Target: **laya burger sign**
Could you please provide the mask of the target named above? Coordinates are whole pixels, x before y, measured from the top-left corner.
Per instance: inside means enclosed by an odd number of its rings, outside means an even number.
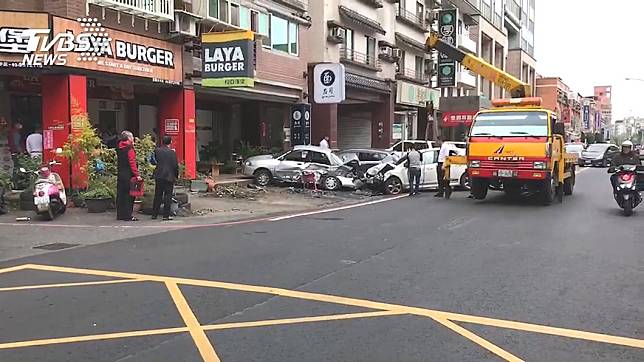
[[[255,70],[254,61],[254,34],[250,31],[230,31],[232,32],[214,33],[207,33],[202,35],[203,60],[202,79],[202,86],[209,87],[253,87]]]
[[[154,39],[106,28],[95,18],[80,18],[73,20],[56,17],[52,17],[50,30],[48,14],[33,14],[9,12],[0,12],[0,67],[51,67],[64,66],[150,78],[155,81],[171,84],[180,84],[182,80],[181,46]]]
[[[103,46],[98,48],[99,52],[93,50],[78,52],[73,56],[68,56],[66,66],[72,67],[149,78],[154,81],[169,84],[181,84],[183,79],[182,68],[182,49],[181,45],[112,29],[103,29]],[[80,34],[89,30],[96,29],[96,23],[70,20],[62,18],[54,17],[52,23],[55,34],[62,33]],[[60,54],[59,50],[54,50],[54,54]]]

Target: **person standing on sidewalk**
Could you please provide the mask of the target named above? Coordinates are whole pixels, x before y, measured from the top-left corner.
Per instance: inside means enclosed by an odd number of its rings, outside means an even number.
[[[330,148],[329,141],[329,136],[325,136],[321,141],[320,140],[319,147],[326,149],[328,149]]]
[[[449,181],[445,186],[446,183],[444,179],[445,175],[443,166],[446,158],[450,156],[452,151],[455,151],[455,147],[452,143],[446,142],[442,142],[441,144],[437,162],[438,192],[433,196],[438,197],[444,197],[445,187],[449,187]],[[439,143],[441,140],[439,137]]]
[[[172,140],[170,136],[163,136],[162,145],[156,148],[154,152],[154,159],[156,166],[154,173],[155,183],[155,193],[153,205],[152,219],[157,219],[160,210],[161,202],[164,206],[163,215],[163,221],[171,220],[170,211],[171,213],[172,198],[174,185],[179,175],[179,167],[176,153],[170,147]]]
[[[38,126],[35,131],[26,138],[26,148],[28,153],[33,159],[38,157],[42,158],[43,148],[43,139],[42,130],[40,126]]]
[[[122,131],[117,150],[117,197],[116,201],[117,207],[117,220],[126,221],[139,221],[133,215],[134,198],[130,194],[132,178],[136,178],[139,181],[141,181],[136,162],[136,156],[134,148],[134,138],[132,133],[128,131]]]
[[[409,196],[413,196],[418,194],[420,182],[422,162],[423,161],[422,154],[416,150],[414,145],[412,143],[407,154],[407,159],[406,164],[408,168],[409,190]]]

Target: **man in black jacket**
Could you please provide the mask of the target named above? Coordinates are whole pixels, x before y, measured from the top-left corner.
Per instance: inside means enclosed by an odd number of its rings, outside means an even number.
[[[160,209],[161,203],[164,203],[163,220],[171,220],[170,214],[171,210],[173,190],[174,184],[178,178],[179,168],[175,151],[169,148],[172,141],[170,136],[163,136],[162,145],[155,149],[153,158],[156,168],[154,172],[155,184],[155,195],[153,205],[152,219],[157,219]]]

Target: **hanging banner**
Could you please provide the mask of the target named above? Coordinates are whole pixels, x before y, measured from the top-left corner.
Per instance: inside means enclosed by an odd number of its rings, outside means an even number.
[[[236,87],[254,87],[255,60],[254,51],[255,44],[253,31],[234,31],[218,33],[206,33],[202,35],[202,49],[203,47],[202,60],[203,64],[202,71],[202,86],[227,88]]]
[[[470,112],[443,112],[442,123],[442,127],[456,127],[462,124],[469,126],[473,123],[473,119],[477,112],[475,110]]]

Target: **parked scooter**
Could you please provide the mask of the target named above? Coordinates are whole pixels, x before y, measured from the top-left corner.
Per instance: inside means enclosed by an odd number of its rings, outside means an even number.
[[[55,161],[50,161],[47,166],[43,166],[39,170],[34,172],[39,176],[34,185],[33,195],[34,197],[34,211],[40,216],[48,220],[52,220],[59,215],[65,213],[67,205],[67,201],[64,184],[59,174],[51,171],[51,167],[60,164]],[[22,168],[19,170],[24,173],[29,172]]]
[[[609,173],[615,173],[616,179],[613,192],[616,202],[623,210],[625,216],[629,216],[633,214],[633,209],[642,202],[642,197],[638,188],[638,171],[642,171],[644,169],[642,166],[630,165],[622,165],[616,168],[609,168]]]

